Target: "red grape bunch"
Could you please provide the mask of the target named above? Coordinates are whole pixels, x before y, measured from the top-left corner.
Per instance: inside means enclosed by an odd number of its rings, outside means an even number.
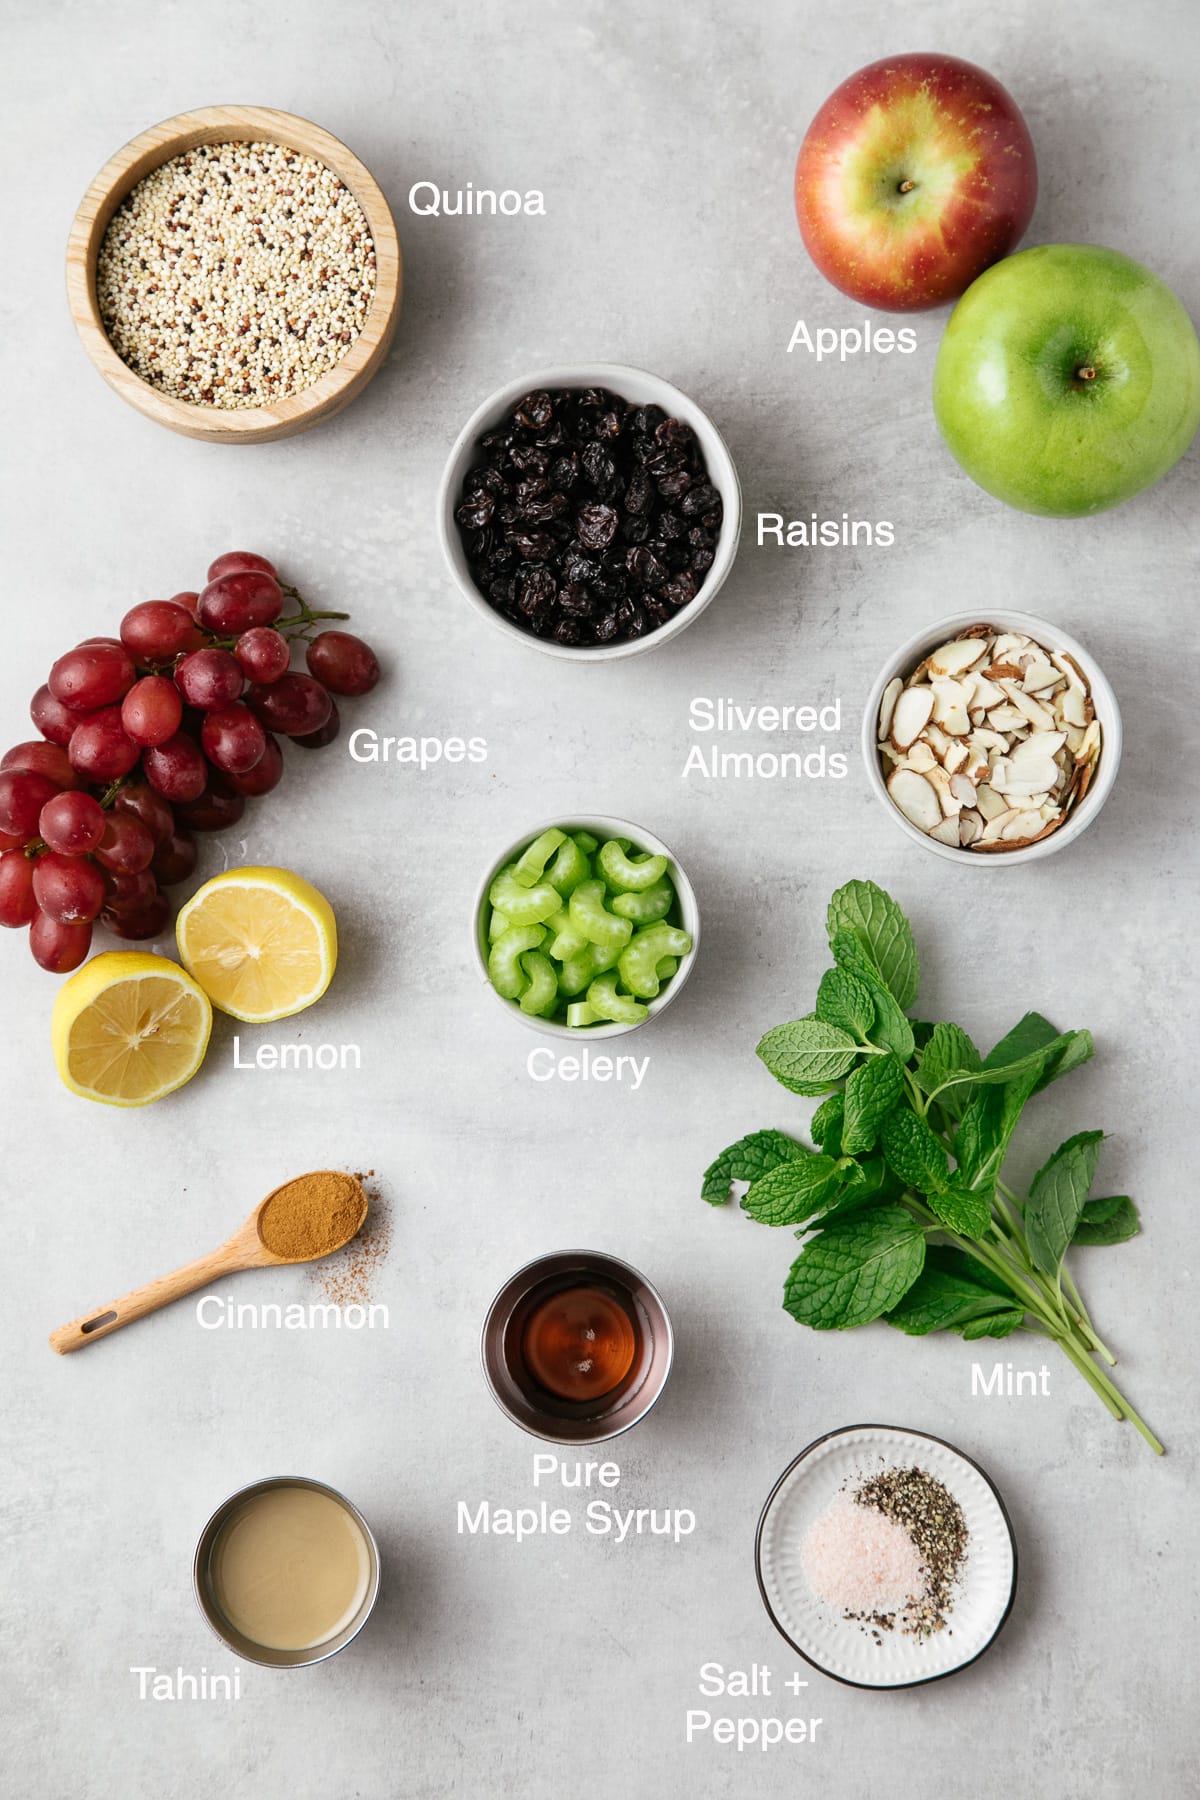
[[[235,551],[216,558],[203,590],[136,604],[121,621],[119,637],[89,637],[57,660],[29,708],[40,739],[17,744],[0,758],[0,926],[29,928],[31,950],[39,965],[57,974],[71,971],[87,957],[96,919],[119,937],[138,941],[161,933],[171,913],[164,889],[189,877],[197,863],[196,831],[220,830],[240,819],[247,799],[271,792],[284,774],[280,735],[305,748],[322,748],[339,734],[338,698],[367,694],[380,678],[378,659],[361,639],[338,629],[313,630],[317,622],[349,615],[311,610],[263,556]],[[292,641],[304,641],[307,673],[291,669]]]

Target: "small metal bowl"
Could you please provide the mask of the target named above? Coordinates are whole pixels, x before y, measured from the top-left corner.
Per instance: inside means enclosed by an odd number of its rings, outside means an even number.
[[[318,1480],[300,1477],[273,1477],[258,1481],[231,1494],[210,1517],[201,1534],[194,1557],[193,1572],[194,1590],[200,1611],[216,1636],[241,1659],[261,1666],[287,1668],[312,1666],[330,1658],[348,1645],[364,1627],[376,1603],[380,1582],[380,1561],[378,1547],[365,1518],[343,1494]],[[311,1648],[285,1650],[264,1646],[245,1637],[225,1617],[217,1604],[212,1579],[212,1554],[222,1528],[239,1506],[259,1493],[281,1488],[306,1488],[321,1493],[341,1506],[350,1516],[362,1534],[368,1557],[368,1576],[365,1594],[355,1615],[335,1636]]]
[[[489,1308],[481,1336],[481,1354],[485,1378],[498,1407],[523,1430],[545,1441],[566,1444],[596,1444],[624,1433],[646,1416],[663,1392],[673,1361],[673,1332],[662,1297],[642,1274],[621,1260],[600,1252],[573,1250],[541,1257],[516,1272],[502,1287]],[[584,1284],[608,1289],[634,1309],[640,1330],[639,1356],[630,1377],[614,1393],[577,1403],[553,1396],[536,1385],[523,1368],[518,1344],[532,1309],[559,1290]]]
[[[665,843],[639,825],[607,815],[573,815],[546,820],[531,828],[488,865],[476,891],[472,922],[474,960],[481,979],[498,1003],[522,1024],[542,1034],[582,1043],[617,1037],[640,1028],[662,1013],[681,990],[695,964],[700,942],[700,913],[695,891],[679,860]],[[692,937],[692,949],[680,962],[676,973],[662,985],[658,995],[647,1002],[648,1017],[631,1024],[612,1022],[573,1028],[562,1022],[525,1014],[516,1002],[505,999],[492,985],[488,971],[490,902],[489,893],[492,883],[503,868],[517,859],[545,830],[586,831],[603,843],[616,837],[628,837],[638,850],[666,857],[677,898],[667,920],[676,923]]]

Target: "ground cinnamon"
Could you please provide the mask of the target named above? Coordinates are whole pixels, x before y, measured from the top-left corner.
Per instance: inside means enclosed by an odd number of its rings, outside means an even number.
[[[283,1185],[270,1197],[259,1218],[259,1234],[266,1248],[273,1254],[290,1261],[302,1261],[326,1256],[357,1234],[366,1215],[367,1199],[357,1178],[334,1170],[309,1173]]]

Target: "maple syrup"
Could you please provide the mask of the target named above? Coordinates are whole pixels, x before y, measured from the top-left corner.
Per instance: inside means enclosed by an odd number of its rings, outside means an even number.
[[[529,1375],[538,1386],[557,1399],[577,1403],[593,1401],[615,1393],[627,1379],[639,1353],[639,1330],[632,1310],[615,1291],[588,1283],[558,1289],[535,1305],[525,1322],[521,1338],[521,1356]]]

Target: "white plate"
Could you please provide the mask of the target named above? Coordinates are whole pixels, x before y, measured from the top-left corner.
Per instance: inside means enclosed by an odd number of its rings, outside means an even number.
[[[863,1424],[831,1433],[807,1447],[781,1476],[762,1510],[756,1541],[756,1564],[763,1601],[776,1627],[802,1657],[823,1672],[850,1685],[872,1688],[906,1687],[938,1679],[967,1666],[989,1648],[1009,1615],[1016,1590],[1017,1559],[1011,1524],[995,1486],[977,1465],[945,1442],[916,1431]],[[804,1573],[800,1554],[809,1530],[841,1491],[886,1468],[915,1464],[943,1483],[962,1508],[969,1534],[965,1563],[945,1628],[923,1642],[896,1630],[881,1633],[882,1643],[876,1643],[869,1630],[817,1599]]]

